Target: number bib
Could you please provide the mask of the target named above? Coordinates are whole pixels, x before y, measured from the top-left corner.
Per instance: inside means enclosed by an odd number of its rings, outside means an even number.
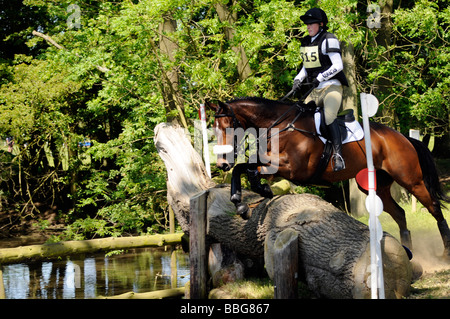
[[[316,44],[316,46],[303,46],[300,48],[300,52],[303,62],[305,68],[308,69],[317,68],[321,67],[321,65],[319,57],[319,48]]]

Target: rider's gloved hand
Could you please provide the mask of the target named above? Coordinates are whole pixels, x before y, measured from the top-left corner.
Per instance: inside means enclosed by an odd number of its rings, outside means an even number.
[[[293,83],[292,91],[293,89],[293,91],[297,91],[299,89],[301,82],[299,79],[295,79]]]
[[[314,88],[318,87],[320,83],[320,82],[317,78],[313,80],[312,84]]]

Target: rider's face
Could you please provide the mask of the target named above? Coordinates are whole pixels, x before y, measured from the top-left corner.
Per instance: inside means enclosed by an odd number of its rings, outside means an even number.
[[[313,23],[311,24],[307,24],[307,28],[309,35],[309,36],[313,37],[314,36],[318,33],[320,28],[319,23]]]

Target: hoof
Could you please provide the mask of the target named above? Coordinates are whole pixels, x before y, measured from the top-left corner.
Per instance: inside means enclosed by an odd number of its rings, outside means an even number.
[[[409,230],[402,230],[404,231],[400,231],[401,244],[405,247],[406,247],[410,250],[414,250],[413,249],[410,232]]]
[[[249,210],[246,211],[246,212],[241,215],[241,217],[243,220],[247,220],[249,219],[251,215]]]
[[[268,184],[264,184],[263,186],[262,184],[262,190],[260,194],[262,196],[265,198],[269,198],[269,199],[273,198],[273,193],[269,185]]]
[[[412,271],[412,282],[414,282],[420,279],[423,274],[423,269],[421,265],[417,262],[415,261],[411,261]]]
[[[236,205],[236,206],[240,204],[241,200],[241,196],[240,192],[237,192],[231,196],[230,201]]]
[[[450,249],[445,249],[441,258],[442,258],[443,261],[449,263],[450,265]]]
[[[238,203],[237,205],[236,203],[236,211],[237,215],[240,215],[243,219],[247,219],[249,218],[248,214],[249,210],[249,206],[246,204],[242,203]]]

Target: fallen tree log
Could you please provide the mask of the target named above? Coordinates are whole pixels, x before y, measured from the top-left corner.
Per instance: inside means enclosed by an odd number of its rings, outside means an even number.
[[[111,296],[100,296],[96,299],[155,299],[178,298],[182,298],[185,294],[185,287],[181,287],[179,288],[174,288],[154,291],[141,293],[131,292],[124,293],[119,295]]]
[[[174,233],[176,234],[156,235],[129,237],[116,237],[78,241],[67,241],[49,244],[22,246],[14,248],[8,248],[0,249],[0,265],[5,264],[16,263],[46,259],[53,259],[65,256],[77,254],[92,253],[102,251],[108,251],[126,249],[148,247],[159,247],[167,245],[181,244],[183,233]]]
[[[200,155],[192,148],[189,136],[184,129],[163,122],[155,128],[155,143],[168,172],[168,199],[184,232],[189,233],[189,198],[208,188],[207,213],[207,242],[217,242],[235,251],[245,266],[264,260],[267,273],[273,279],[274,244],[278,235],[288,228],[298,233],[298,258],[299,280],[306,282],[308,286],[318,297],[331,298],[370,298],[370,237],[368,227],[317,196],[309,194],[303,194],[276,196],[272,199],[265,199],[252,192],[244,191],[243,198],[252,211],[249,220],[244,220],[235,214],[235,205],[229,200],[230,192],[228,185],[215,185],[207,176]],[[384,233],[382,244],[386,298],[400,298],[408,294],[412,278],[412,266],[401,244],[389,234]],[[179,154],[183,154],[181,160]]]

